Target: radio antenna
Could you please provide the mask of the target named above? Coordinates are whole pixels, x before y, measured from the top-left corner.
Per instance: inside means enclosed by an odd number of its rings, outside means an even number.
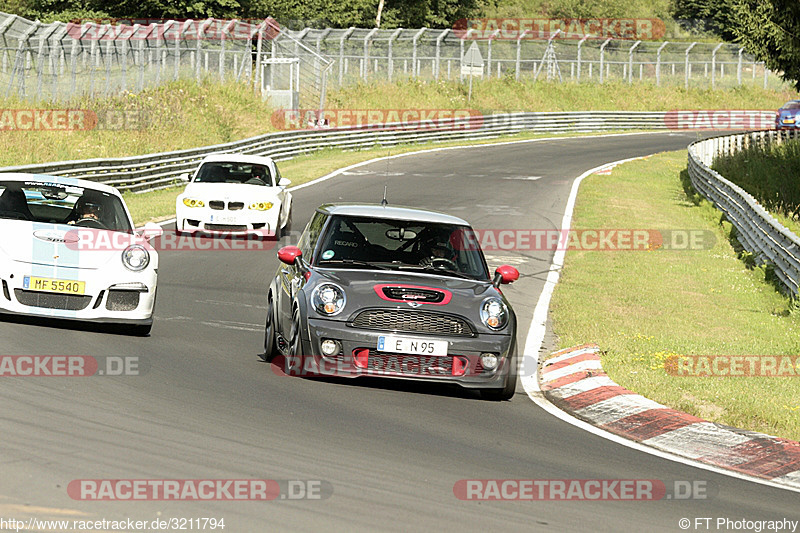
[[[381,202],[381,206],[385,206],[389,204],[388,203],[386,196],[387,196],[387,185],[384,186],[384,191],[383,198]]]

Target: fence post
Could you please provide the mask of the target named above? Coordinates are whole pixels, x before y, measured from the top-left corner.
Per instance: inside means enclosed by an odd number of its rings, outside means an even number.
[[[768,72],[769,72],[767,68],[765,63],[761,63],[763,64],[764,73],[763,88],[765,89],[767,88]]]
[[[591,36],[587,34],[580,40],[577,46],[577,72],[576,81],[580,82],[581,74],[582,47],[583,43]]]
[[[366,81],[369,68],[369,42],[372,37],[378,30],[378,28],[373,28],[365,37],[363,43],[363,51],[364,53],[362,65],[362,78]]]
[[[666,41],[657,49],[656,70],[656,85],[660,87],[660,81],[661,75],[660,77],[661,67],[661,55],[662,51],[667,45],[670,41]]]
[[[693,42],[685,51],[685,89],[688,89],[689,85],[689,70],[690,66],[689,61],[689,54],[692,48],[696,46],[697,42]]]
[[[351,27],[344,32],[340,38],[339,59],[339,86],[341,87],[343,82],[344,62],[344,41],[355,31],[355,27]]]
[[[388,42],[388,59],[387,66],[388,74],[387,72],[389,82],[392,82],[394,62],[393,57],[393,42],[403,30],[402,28],[397,28],[390,36]]]
[[[515,70],[515,80],[519,81],[520,73],[520,67],[521,45],[521,41],[530,30],[526,29],[518,36],[517,41],[516,53]],[[579,46],[579,55],[580,53],[580,44]],[[580,42],[582,43],[585,38]]]
[[[599,80],[602,84],[604,80],[604,68],[603,70],[604,62],[604,52],[605,48],[612,39],[608,38],[600,47],[600,75]]]
[[[42,99],[42,91],[44,64],[44,45],[52,35],[58,27],[55,23],[51,23],[48,28],[43,34],[39,36],[39,43],[37,61],[37,86],[36,99]]]
[[[712,51],[712,89],[714,89],[716,85],[716,55],[718,50],[722,47],[724,43],[719,43]]]
[[[492,43],[494,38],[500,31],[500,29],[496,29],[488,38],[487,48],[488,47],[487,53],[486,70],[488,80],[491,79],[491,73],[492,51]]]
[[[441,46],[442,41],[450,31],[450,29],[444,29],[436,39],[435,60],[435,79],[438,80],[440,75],[440,68]]]
[[[634,49],[641,44],[642,40],[638,40],[630,47],[628,54],[628,80],[629,84],[632,83],[633,77],[633,71],[632,56]]]
[[[412,77],[419,77],[419,69],[417,65],[417,44],[419,37],[421,37],[427,28],[423,27],[414,35],[412,42]]]
[[[737,79],[738,85],[742,85],[742,60],[743,48],[739,48],[738,54],[737,69]]]

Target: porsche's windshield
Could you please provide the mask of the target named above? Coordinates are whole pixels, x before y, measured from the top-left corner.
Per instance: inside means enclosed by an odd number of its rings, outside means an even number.
[[[273,180],[268,166],[255,164],[226,162],[208,162],[201,165],[194,182],[202,183],[229,183],[268,186],[273,186]]]
[[[472,231],[468,226],[440,223],[343,216],[333,216],[321,238],[314,264],[323,267],[344,266],[348,268],[363,268],[392,269],[435,273],[445,275],[483,280],[489,280],[486,264]]]
[[[0,181],[0,219],[23,220],[59,224],[63,224],[132,233],[133,229],[121,201],[117,196],[99,190],[51,182],[30,180],[32,181]]]

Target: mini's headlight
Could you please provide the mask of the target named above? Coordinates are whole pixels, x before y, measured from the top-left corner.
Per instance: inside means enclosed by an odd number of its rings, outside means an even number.
[[[324,283],[317,286],[312,293],[312,304],[319,313],[328,316],[333,316],[341,312],[345,305],[345,293],[340,287],[331,283]]]
[[[254,210],[265,211],[270,209],[273,207],[273,203],[269,202],[256,202],[258,203],[253,203],[249,205],[249,209]]]
[[[507,325],[508,319],[508,310],[503,301],[495,297],[491,297],[484,300],[481,306],[480,314],[482,322],[488,327],[493,330],[501,330]]]
[[[139,271],[143,270],[148,266],[150,259],[150,254],[143,246],[136,244],[129,246],[122,252],[122,261],[125,267],[133,271]]]
[[[184,198],[183,200],[183,204],[188,207],[193,208],[201,208],[205,206],[204,202],[202,200],[193,198]]]

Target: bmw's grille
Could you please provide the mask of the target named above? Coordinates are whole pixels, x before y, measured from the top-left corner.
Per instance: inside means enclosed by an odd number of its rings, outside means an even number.
[[[225,205],[226,204],[222,201],[213,200],[209,202],[209,207],[214,210],[223,210]]]
[[[14,289],[15,297],[20,304],[32,307],[48,308],[52,309],[71,310],[75,311],[85,309],[91,301],[91,296],[85,295],[79,295],[61,294],[31,291],[20,289]]]
[[[474,332],[468,323],[462,318],[443,314],[420,311],[390,310],[390,309],[367,310],[358,314],[353,321],[352,326],[367,329],[396,331],[463,336],[473,336]]]
[[[240,225],[218,224],[205,224],[205,229],[215,231],[245,231],[248,229],[246,225]]]
[[[240,210],[244,208],[244,203],[242,202],[229,202],[228,205],[228,209],[232,211],[235,210]]]

